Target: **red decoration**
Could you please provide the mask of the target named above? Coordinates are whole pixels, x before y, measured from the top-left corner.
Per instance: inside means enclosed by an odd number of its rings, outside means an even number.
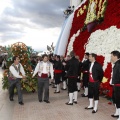
[[[103,67],[104,59],[106,59],[102,56],[97,56],[96,61],[99,62]]]
[[[118,26],[116,27],[120,29],[120,0],[108,0],[107,5],[107,6],[104,17],[104,21],[100,24],[99,24],[94,28],[93,28],[92,32],[93,32],[99,29],[104,30],[112,26]],[[87,42],[89,37],[90,37],[91,33],[89,33],[86,29],[85,31],[81,32],[79,36],[77,37],[76,38],[73,45],[73,48],[75,52],[80,58],[82,60],[84,56],[85,49],[84,47]],[[83,4],[83,5],[76,10],[74,16],[72,24],[72,29],[71,27],[70,35],[68,40],[68,44],[69,44],[70,38],[74,35],[72,34],[76,34],[76,33],[79,29],[83,28],[85,19],[87,14],[87,9],[86,12],[85,10],[83,14],[78,17],[77,16],[78,10],[84,6],[84,5],[88,6],[89,3],[88,0]],[[110,63],[108,63],[107,69],[105,71],[104,75],[107,79],[108,77],[108,82],[104,83],[101,84],[101,88],[102,90],[106,90],[107,92],[107,96],[111,97],[112,95],[112,87],[109,83],[111,76],[111,74],[112,68]],[[103,65],[104,58],[103,56],[99,57],[98,55],[97,61],[98,61]],[[97,10],[98,12],[98,8],[97,6]]]
[[[84,5],[88,6],[88,2],[89,3],[87,0],[84,4],[75,11],[73,20],[72,25],[70,32],[70,35],[68,41],[68,45],[70,41],[70,39],[73,35],[74,34],[80,29],[84,26],[84,22],[87,14],[87,10],[84,10],[84,13],[78,17],[77,18],[77,14],[80,8],[83,8]]]

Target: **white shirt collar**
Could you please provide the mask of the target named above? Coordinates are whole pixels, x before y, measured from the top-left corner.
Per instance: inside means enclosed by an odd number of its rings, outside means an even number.
[[[92,62],[91,63],[90,70],[89,68],[90,73],[92,73],[92,69],[95,62],[96,61]]]

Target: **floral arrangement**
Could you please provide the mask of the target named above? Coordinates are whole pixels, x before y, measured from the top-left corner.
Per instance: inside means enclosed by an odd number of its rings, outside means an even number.
[[[104,71],[104,76],[107,80],[101,84],[101,90],[106,90],[107,92],[106,91],[107,96],[111,97],[112,95],[112,86],[110,86],[109,82],[111,78],[112,66],[110,62],[110,52],[114,50],[118,50],[120,51],[119,43],[120,35],[120,8],[120,4],[119,0],[93,0],[96,4],[95,3],[95,7],[93,7],[93,11],[95,9],[96,16],[92,16],[91,18],[87,17],[89,16],[89,10],[91,2],[91,0],[83,0],[83,1],[77,10],[75,11],[74,16],[72,23],[72,28],[71,28],[69,37],[68,42],[68,46],[66,52],[66,54],[70,54],[68,53],[72,50],[76,51],[75,52],[80,58],[82,60],[85,52],[93,52],[97,54],[99,56],[98,57],[97,61],[101,63],[103,65]],[[87,23],[88,23],[95,20],[99,21],[98,22],[91,32],[88,32],[86,28]],[[84,5],[85,7],[87,9],[84,9]]]
[[[19,56],[20,60],[20,62],[23,66],[27,77],[26,80],[21,79],[23,80],[21,80],[22,85],[22,89],[27,91],[28,92],[35,92],[37,89],[37,80],[36,76],[35,78],[32,78],[32,75],[33,71],[31,67],[30,60],[29,61],[30,57],[30,56],[32,53],[32,49],[31,49],[25,45],[25,44],[21,42],[18,42],[14,44],[8,49],[8,54],[7,64],[7,68],[4,72],[3,75],[2,84],[2,88],[4,89],[8,89],[9,87],[8,81],[9,67],[13,62],[12,61],[12,57],[15,56]],[[11,54],[9,54],[10,51]],[[16,88],[15,91],[16,93]]]

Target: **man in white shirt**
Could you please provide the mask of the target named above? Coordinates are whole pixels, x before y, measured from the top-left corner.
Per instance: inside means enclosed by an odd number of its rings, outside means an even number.
[[[51,64],[48,60],[48,56],[47,55],[43,55],[43,61],[39,62],[36,67],[34,72],[33,77],[38,73],[38,96],[39,102],[42,102],[43,96],[43,89],[44,91],[44,102],[49,103],[50,103],[49,100],[49,77],[51,74],[51,79],[53,79],[53,67],[52,62]]]
[[[20,81],[23,77],[23,79],[27,78],[25,76],[25,72],[23,66],[18,62],[20,61],[18,56],[14,56],[13,58],[13,62],[15,62],[10,66],[9,71],[9,79],[8,77],[9,81],[9,97],[10,101],[14,101],[13,96],[14,98],[14,88],[16,87],[17,88],[18,96],[18,101],[20,105],[24,105],[23,100],[21,89],[21,81]],[[22,75],[20,75],[21,72]]]

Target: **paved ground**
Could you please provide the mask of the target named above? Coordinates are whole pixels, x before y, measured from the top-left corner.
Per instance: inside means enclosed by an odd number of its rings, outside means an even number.
[[[87,110],[83,109],[88,105],[88,100],[89,99],[80,97],[81,92],[80,94],[79,92],[78,104],[74,104],[73,106],[68,106],[64,103],[68,101],[67,91],[61,91],[61,93],[59,94],[54,94],[54,88],[51,88],[50,86],[50,104],[47,104],[43,102],[41,103],[39,103],[37,97],[37,93],[25,93],[23,94],[25,106],[20,106],[17,101],[17,95],[14,97],[15,101],[14,102],[10,102],[8,99],[8,92],[7,90],[5,91],[2,90],[2,79],[1,81],[2,76],[2,72],[0,69],[0,120],[116,120],[113,118],[111,118],[111,115],[114,111],[115,110],[113,105],[108,105],[108,101],[104,98],[100,97],[99,109],[97,113],[93,115],[91,112],[91,110]]]

